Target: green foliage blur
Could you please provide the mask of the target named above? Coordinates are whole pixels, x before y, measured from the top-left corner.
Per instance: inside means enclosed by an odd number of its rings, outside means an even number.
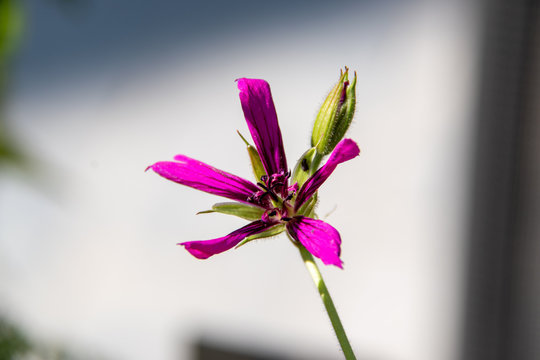
[[[21,154],[10,135],[7,127],[7,123],[5,107],[11,61],[20,39],[23,27],[23,15],[21,5],[18,0],[0,0],[0,166],[7,162],[12,163],[20,163],[24,160]]]
[[[0,316],[0,360],[10,360],[20,358],[30,350],[30,344],[29,342],[19,329],[5,319]]]

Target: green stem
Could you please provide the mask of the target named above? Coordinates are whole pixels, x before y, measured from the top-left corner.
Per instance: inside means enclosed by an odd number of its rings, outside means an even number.
[[[296,244],[299,250],[305,265],[313,280],[318,290],[331,322],[341,347],[346,360],[356,360],[355,356],[344,329],[329,292],[312,255],[300,244]]]

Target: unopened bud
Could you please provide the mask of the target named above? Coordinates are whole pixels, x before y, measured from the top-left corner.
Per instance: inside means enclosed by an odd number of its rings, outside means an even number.
[[[349,83],[348,74],[348,69],[346,66],[345,72],[340,74],[339,81],[330,92],[320,109],[316,118],[312,134],[311,145],[316,148],[318,153],[322,155],[329,155],[340,140],[342,140],[353,118],[356,104],[356,93],[355,89],[357,77],[355,71],[354,78]]]

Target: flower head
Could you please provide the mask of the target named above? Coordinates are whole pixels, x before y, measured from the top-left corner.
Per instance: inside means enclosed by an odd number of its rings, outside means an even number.
[[[342,267],[340,256],[341,239],[337,230],[324,221],[313,218],[313,210],[316,192],[336,168],[340,164],[357,156],[360,151],[355,142],[349,139],[342,140],[336,145],[327,162],[302,184],[290,183],[291,173],[287,165],[280,128],[269,85],[265,80],[241,78],[237,80],[242,107],[255,148],[248,146],[252,163],[260,159],[262,166],[254,164],[255,173],[261,176],[254,183],[183,155],[174,156],[174,161],[158,162],[148,167],[161,176],[172,181],[206,192],[225,197],[236,202],[217,204],[210,211],[236,215],[253,221],[245,226],[223,237],[211,240],[191,241],[180,243],[194,256],[200,259],[204,259],[237,246],[244,240],[275,235],[285,230],[295,242],[299,242],[312,254],[322,260],[324,264]]]

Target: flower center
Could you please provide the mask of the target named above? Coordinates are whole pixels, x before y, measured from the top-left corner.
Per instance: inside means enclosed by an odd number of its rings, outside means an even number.
[[[260,189],[247,199],[250,202],[266,208],[267,210],[262,217],[263,222],[276,223],[290,220],[290,217],[294,215],[293,207],[290,202],[296,194],[298,187],[296,183],[292,186],[288,186],[288,181],[291,175],[290,171],[277,174],[273,174],[269,176],[263,175],[257,184]]]
[[[272,224],[276,224],[280,222],[288,220],[287,216],[286,218],[286,213],[281,209],[275,208],[265,211],[261,218],[262,221],[268,223]]]
[[[265,175],[262,176],[258,185],[269,193],[273,200],[277,200],[278,195],[282,199],[288,196],[288,180],[291,175],[291,171],[285,172],[283,171],[277,174],[273,174],[269,176]]]

